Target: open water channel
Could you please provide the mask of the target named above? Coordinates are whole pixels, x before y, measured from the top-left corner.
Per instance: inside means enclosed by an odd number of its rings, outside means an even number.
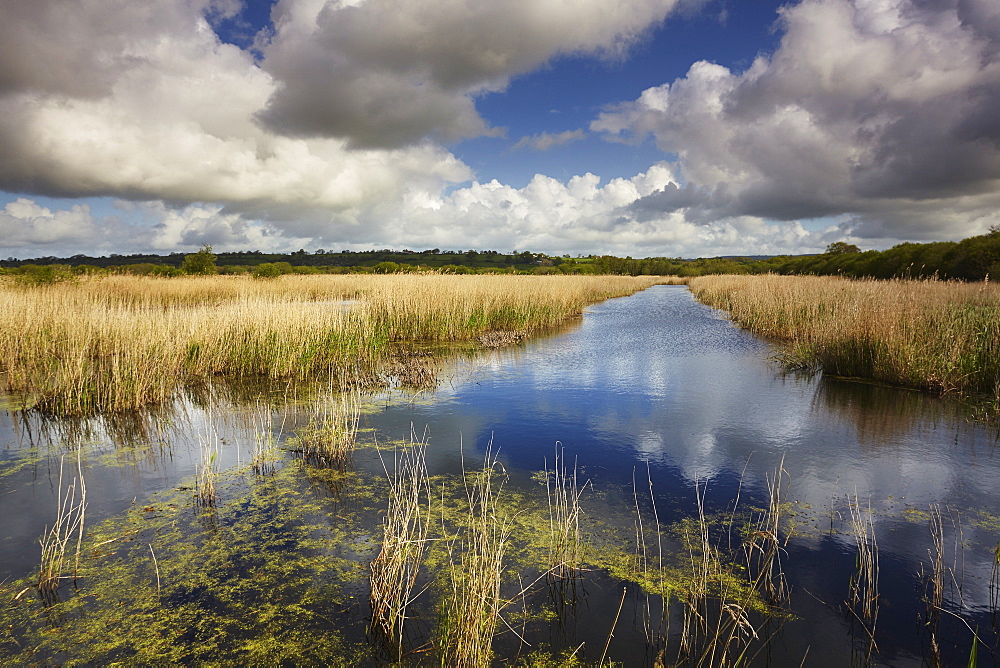
[[[783,374],[771,360],[773,346],[731,325],[723,313],[699,304],[683,286],[661,286],[593,306],[577,324],[502,351],[467,351],[443,362],[435,390],[393,390],[365,401],[355,454],[346,468],[308,466],[293,452],[296,433],[310,420],[313,398],[279,389],[196,392],[152,414],[71,423],[5,409],[0,425],[0,663],[189,663],[384,664],[389,655],[369,634],[368,563],[378,554],[387,493],[386,470],[412,439],[424,440],[434,496],[462,499],[461,469],[480,468],[490,448],[505,479],[500,501],[512,529],[503,588],[507,603],[494,645],[496,664],[611,660],[630,667],[667,662],[771,666],[967,665],[974,650],[981,666],[997,665],[998,546],[1000,542],[1000,447],[995,430],[970,421],[959,401],[846,380]],[[698,608],[710,618],[684,651],[685,583],[703,556],[696,547],[699,496],[710,543],[734,581],[754,575],[755,561],[745,570],[750,525],[759,518],[780,480],[779,549],[768,582],[785,583],[787,595],[737,592]],[[86,532],[78,580],[65,579],[54,600],[42,601],[30,584],[37,581],[40,536],[56,515],[61,465],[64,490],[80,467],[87,484]],[[545,475],[558,451],[579,484],[584,570],[569,583],[544,576],[548,514]],[[442,550],[429,550],[403,643],[404,664],[434,663],[431,645],[440,616]],[[193,476],[206,440],[218,447],[219,502],[210,510],[193,503]],[[264,433],[280,448],[274,472],[260,476],[248,464]],[[703,656],[706,640],[720,627],[732,641]],[[666,611],[656,588],[674,593]],[[867,571],[858,545],[871,555]]]

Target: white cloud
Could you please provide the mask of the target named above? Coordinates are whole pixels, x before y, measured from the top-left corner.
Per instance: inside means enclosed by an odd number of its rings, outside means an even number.
[[[907,0],[808,0],[781,10],[782,46],[741,74],[707,62],[694,63],[685,77],[651,89],[598,117],[589,129],[621,141],[652,139],[672,159],[634,177],[603,182],[592,173],[560,181],[539,174],[521,190],[494,181],[448,190],[473,178],[471,170],[437,141],[493,132],[475,110],[476,94],[501,90],[515,77],[563,53],[619,54],[675,8],[675,0],[515,0],[501,5],[460,0],[281,0],[274,6],[275,31],[257,37],[258,56],[219,40],[207,21],[238,20],[238,0],[132,1],[125,0],[10,0],[0,23],[0,189],[23,196],[0,214],[5,249],[183,250],[207,242],[223,248],[517,247],[552,252],[690,255],[814,251],[841,237],[875,247],[910,239],[954,238],[982,232],[1000,219],[1000,7],[987,0],[930,3]],[[61,211],[40,206],[30,196],[113,197],[134,201],[133,210],[96,218],[84,203]],[[584,129],[524,136],[516,145],[542,150],[585,137]],[[819,216],[835,221],[826,230],[806,230],[798,221]]]
[[[1000,5],[971,0],[954,3],[919,3],[906,0],[806,0],[782,10],[783,40],[773,57],[759,57],[742,75],[708,62],[695,63],[684,78],[644,91],[639,98],[602,114],[590,128],[617,140],[652,137],[663,151],[676,154],[688,197],[698,196],[701,215],[709,218],[748,215],[784,220],[847,214],[854,215],[846,230],[871,239],[948,238],[982,232],[995,220],[1000,197]],[[659,197],[664,211],[673,210],[674,198]]]
[[[8,203],[0,214],[0,238],[4,248],[15,249],[24,247],[45,246],[56,243],[67,244],[86,242],[97,232],[97,227],[88,207],[80,204],[72,206],[69,210],[54,211],[26,198],[20,198]]]
[[[344,210],[399,196],[412,189],[438,190],[442,184],[469,179],[471,171],[446,150],[427,141],[396,150],[349,150],[342,139],[307,140],[272,135],[253,119],[277,87],[245,51],[220,42],[202,17],[203,3],[148,2],[140,8],[126,0],[81,3],[56,0],[50,3],[17,2],[6,15],[0,33],[24,42],[24,52],[16,52],[9,41],[0,54],[7,76],[0,83],[0,187],[10,191],[61,196],[113,195],[137,199],[164,199],[175,202],[213,201],[266,216],[269,209]]]
[[[382,218],[380,235],[397,247],[410,243],[414,247],[489,248],[505,250],[528,249],[552,253],[575,252],[642,256],[661,255],[690,257],[721,254],[742,254],[752,247],[761,253],[812,252],[825,247],[823,232],[809,232],[798,223],[775,223],[751,216],[729,217],[708,223],[694,223],[688,218],[686,209],[646,217],[635,215],[634,204],[677,185],[670,164],[660,163],[630,179],[616,178],[604,184],[592,173],[562,181],[538,174],[521,190],[493,181],[456,190],[448,196],[412,203],[394,217]]]

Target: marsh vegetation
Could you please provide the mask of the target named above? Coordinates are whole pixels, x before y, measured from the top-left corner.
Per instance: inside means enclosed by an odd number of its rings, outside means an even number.
[[[324,367],[312,376],[215,374],[181,376],[171,394],[147,409],[58,418],[41,411],[5,410],[0,492],[11,510],[4,526],[14,533],[0,551],[20,540],[14,515],[50,494],[55,507],[43,507],[16,557],[0,560],[0,656],[12,664],[193,663],[379,665],[646,665],[650,666],[909,665],[921,659],[956,666],[997,657],[998,509],[992,441],[945,399],[883,387],[776,374],[765,358],[775,350],[694,301],[686,289],[663,287],[598,307],[576,326],[508,348],[476,340],[486,332],[531,331],[531,325],[495,318],[459,333],[400,323],[396,331],[424,331],[424,338],[386,336],[372,366]],[[342,292],[282,303],[322,307],[342,317],[375,309],[363,292]],[[37,541],[55,517],[62,528],[56,578],[43,588]],[[462,344],[450,358],[436,348],[429,364],[420,343],[436,336]],[[385,291],[410,277],[370,277]],[[250,279],[209,289],[258,289]],[[173,302],[203,279],[183,279]],[[281,294],[283,278],[259,289]],[[215,295],[225,311],[240,299]],[[204,292],[188,304],[207,309]]]
[[[969,283],[928,280],[853,280],[831,277],[713,276],[692,279],[689,286],[700,301],[729,312],[736,323],[758,335],[785,343],[778,355],[788,368],[821,369],[827,375],[862,378],[941,393],[981,394],[1000,404],[1000,287],[993,282]]]
[[[551,327],[580,314],[586,305],[607,298],[626,295],[655,283],[655,279],[621,277],[449,276],[433,274],[380,276],[287,276],[271,281],[223,276],[174,278],[107,276],[28,287],[8,278],[0,280],[0,315],[6,324],[0,334],[0,368],[4,390],[18,397],[23,406],[58,415],[76,415],[134,410],[147,404],[167,402],[185,385],[203,383],[218,376],[299,380],[323,374],[341,384],[374,384],[399,357],[402,344],[473,341],[479,336],[499,332],[531,333]]]

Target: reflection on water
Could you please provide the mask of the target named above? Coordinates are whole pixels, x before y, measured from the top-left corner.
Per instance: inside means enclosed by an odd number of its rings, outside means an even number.
[[[436,390],[392,391],[374,397],[363,415],[359,443],[386,447],[427,429],[427,468],[433,477],[462,472],[462,455],[480,462],[490,443],[498,448],[513,491],[538,488],[531,476],[551,463],[556,442],[594,488],[583,509],[595,520],[616,517],[631,532],[637,475],[648,496],[650,483],[660,520],[668,525],[693,516],[698,485],[704,486],[706,511],[729,513],[738,494],[743,504],[766,506],[768,477],[782,464],[789,477],[784,496],[795,517],[784,529],[783,565],[791,587],[794,620],[786,623],[756,664],[826,666],[865,665],[862,630],[844,606],[854,568],[857,540],[850,530],[849,498],[871,510],[881,565],[874,665],[929,664],[936,644],[945,663],[966,663],[971,635],[964,625],[981,630],[980,665],[994,665],[994,547],[1000,540],[1000,454],[994,433],[966,420],[959,402],[870,384],[782,374],[771,364],[772,346],[733,326],[722,314],[697,303],[683,286],[663,286],[592,307],[578,323],[510,349],[435,354]],[[235,469],[251,461],[263,410],[278,445],[306,424],[331,383],[305,388],[245,384],[196,386],[174,404],[135,414],[68,422],[8,411],[0,416],[0,531],[0,579],[21,577],[35,568],[40,527],[52,520],[59,455],[83,448],[89,499],[88,522],[117,516],[159,491],[190,484],[198,456],[198,438],[210,423],[221,437],[220,467]],[[620,583],[608,574],[596,574],[558,602],[582,601],[552,623],[551,637],[533,639],[570,648],[605,637],[621,595]],[[929,616],[924,597],[933,544],[930,528],[931,506],[942,509],[944,536],[942,562],[949,571],[942,602],[948,613]],[[608,655],[627,664],[651,664],[653,656],[638,607],[623,616]],[[306,468],[301,481],[339,517],[373,509],[341,504],[346,477]],[[385,476],[377,450],[364,449],[354,458],[354,473],[370,481]],[[919,621],[934,617],[939,626],[933,639]],[[585,655],[595,663],[601,652],[588,646]],[[497,647],[517,652],[509,636]],[[630,594],[624,609],[639,604]]]

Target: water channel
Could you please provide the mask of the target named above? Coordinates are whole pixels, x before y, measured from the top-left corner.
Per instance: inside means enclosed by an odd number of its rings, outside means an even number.
[[[749,539],[741,521],[758,516],[778,482],[782,501],[777,563],[789,593],[775,609],[745,605],[734,627],[747,638],[726,661],[759,666],[967,665],[974,646],[980,666],[997,665],[997,565],[1000,536],[1000,451],[995,430],[971,421],[958,401],[848,380],[784,374],[770,359],[775,348],[732,325],[723,314],[698,303],[684,286],[656,286],[638,294],[596,305],[563,330],[503,350],[464,352],[442,362],[437,388],[370,396],[362,413],[358,448],[347,471],[306,466],[285,446],[273,474],[261,477],[248,470],[257,439],[267,432],[281,448],[309,421],[311,398],[274,387],[264,399],[253,391],[193,393],[154,414],[71,423],[8,410],[0,413],[0,578],[8,607],[0,606],[0,659],[46,662],[143,662],[154,651],[167,663],[253,662],[255,656],[278,656],[259,643],[287,643],[287,664],[384,663],[368,634],[367,563],[378,553],[388,467],[411,437],[424,441],[431,480],[450,481],[495,452],[512,513],[521,528],[547,527],[545,471],[559,452],[581,485],[582,529],[591,559],[569,591],[541,577],[530,535],[512,542],[504,592],[523,592],[509,607],[494,646],[497,666],[544,654],[639,667],[680,656],[684,604],[675,600],[666,611],[628,562],[691,564],[692,551],[679,537],[697,516],[700,497],[713,543],[738,564]],[[39,537],[55,516],[59,491],[76,475],[78,459],[86,480],[89,541],[109,543],[84,553],[86,577],[61,585],[59,600],[42,605],[27,587],[38,570]],[[424,574],[405,643],[409,664],[427,663],[436,615],[434,577]],[[192,480],[207,433],[217,446],[221,498],[210,514],[192,503]],[[851,597],[859,577],[859,538],[852,525],[852,508],[878,561],[874,616]],[[122,632],[140,634],[137,619],[157,637],[130,645],[118,639]]]

